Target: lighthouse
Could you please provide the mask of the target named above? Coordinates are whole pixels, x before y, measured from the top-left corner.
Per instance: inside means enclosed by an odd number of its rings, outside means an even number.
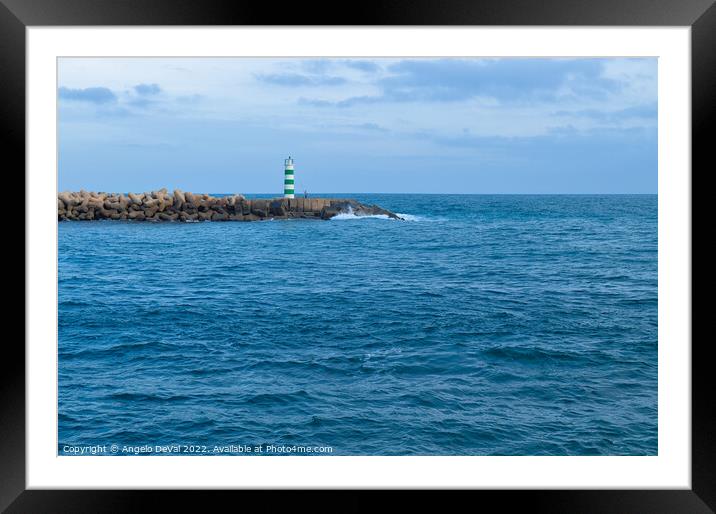
[[[284,191],[284,197],[294,199],[294,167],[292,158],[289,156],[285,161]]]

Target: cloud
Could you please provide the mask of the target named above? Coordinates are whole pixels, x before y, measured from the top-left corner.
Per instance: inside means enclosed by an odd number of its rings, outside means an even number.
[[[202,101],[205,97],[199,94],[192,94],[190,95],[178,96],[176,99],[177,102],[183,104],[196,104]]]
[[[129,106],[140,109],[147,109],[156,106],[159,102],[145,98],[135,98],[127,102]]]
[[[82,89],[73,89],[65,87],[60,87],[58,90],[59,98],[65,100],[85,102],[96,104],[102,104],[113,103],[117,101],[117,96],[109,89],[105,87],[93,87]]]
[[[322,74],[328,71],[328,69],[332,67],[333,63],[330,59],[310,59],[308,60],[303,60],[301,63],[301,67],[310,73],[317,74]]]
[[[598,148],[607,144],[614,146],[625,146],[641,144],[651,141],[655,141],[657,129],[640,127],[618,128],[594,128],[586,130],[579,130],[571,126],[553,128],[548,134],[533,136],[474,136],[468,133],[453,136],[443,135],[435,133],[418,133],[413,136],[419,139],[423,139],[439,146],[474,150],[479,151],[494,151],[503,155],[508,158],[521,150],[529,148],[536,152],[543,153],[542,147],[550,148],[570,142]],[[559,158],[554,156],[555,161]]]
[[[162,90],[157,83],[150,84],[137,84],[133,88],[138,95],[145,96],[158,95]]]
[[[344,84],[348,81],[343,77],[331,76],[312,76],[293,73],[278,73],[276,74],[260,74],[254,75],[258,80],[269,84],[283,86],[331,86]]]
[[[656,103],[650,103],[645,105],[635,106],[613,111],[600,110],[596,109],[584,109],[572,111],[561,110],[554,113],[555,116],[562,117],[585,118],[599,122],[614,123],[630,119],[651,120],[657,122],[658,110]]]
[[[595,58],[569,59],[532,59],[511,58],[494,60],[478,59],[413,59],[400,61],[387,66],[388,74],[373,83],[380,91],[377,95],[355,96],[330,104],[337,107],[350,107],[356,105],[383,102],[456,102],[479,98],[492,98],[504,103],[521,103],[571,98],[586,100],[602,100],[619,91],[624,83],[603,74],[603,60]]]
[[[377,62],[364,59],[351,58],[339,60],[327,59],[311,59],[302,61],[301,68],[312,74],[325,74],[331,70],[339,69],[345,67],[365,72],[374,72],[381,69]]]
[[[358,128],[365,130],[383,132],[388,132],[388,130],[375,123],[369,122],[368,122],[360,124],[354,126]]]
[[[380,69],[380,66],[376,62],[372,61],[364,60],[348,59],[342,62],[348,67],[362,71],[367,72],[374,72]]]
[[[388,70],[394,74],[379,81],[386,97],[400,100],[411,99],[442,101],[458,101],[480,96],[492,97],[502,101],[547,98],[554,98],[564,86],[572,89],[577,88],[581,94],[597,95],[606,90],[612,90],[618,85],[614,80],[600,78],[602,63],[596,59],[565,60],[561,59],[506,59],[487,61],[481,60],[442,59],[438,60],[406,60],[393,64]]]
[[[316,107],[326,107],[335,106],[336,104],[330,101],[318,99],[311,99],[303,97],[298,99],[297,104],[302,105]]]

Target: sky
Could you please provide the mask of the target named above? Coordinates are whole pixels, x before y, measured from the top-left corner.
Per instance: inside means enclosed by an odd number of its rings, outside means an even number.
[[[134,192],[164,188],[207,193],[283,193],[283,160],[290,155],[295,161],[296,193],[495,193],[504,194],[601,193],[657,193],[657,58],[343,58],[60,58],[58,68],[59,189]]]

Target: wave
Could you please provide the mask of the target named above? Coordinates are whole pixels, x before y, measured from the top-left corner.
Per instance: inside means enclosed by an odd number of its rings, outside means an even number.
[[[371,215],[356,215],[350,208],[349,211],[344,213],[340,213],[329,219],[338,221],[345,220],[372,219],[396,220],[395,219],[383,214]],[[410,214],[396,213],[404,221],[409,221],[414,222],[427,220],[427,218],[420,216]]]
[[[395,213],[405,221],[426,221],[426,218],[425,218],[421,216],[414,215],[402,213]]]
[[[332,221],[335,220],[340,221],[349,220],[372,219],[382,219],[389,220],[393,219],[386,215],[357,215],[352,212],[338,214],[329,219]]]

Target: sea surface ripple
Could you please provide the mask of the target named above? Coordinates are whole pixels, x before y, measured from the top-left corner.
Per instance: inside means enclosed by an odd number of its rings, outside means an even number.
[[[246,223],[151,223],[108,221],[59,223],[58,454],[67,444],[170,445],[305,445],[331,447],[333,455],[655,455],[657,451],[657,195],[347,195],[406,215],[409,221],[344,216],[330,221],[293,220]]]

